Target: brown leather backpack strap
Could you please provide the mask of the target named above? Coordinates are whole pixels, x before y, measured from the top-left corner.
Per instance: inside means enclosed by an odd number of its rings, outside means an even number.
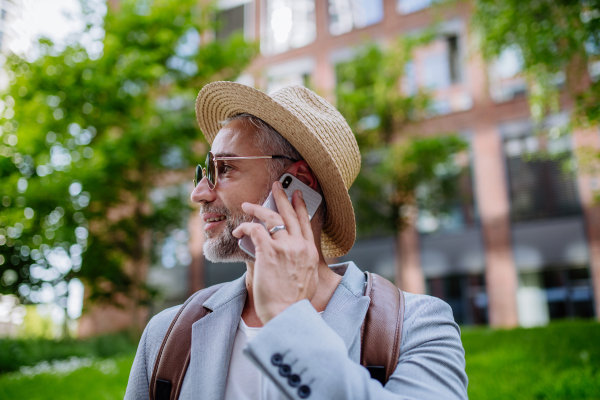
[[[177,400],[179,396],[184,377],[190,360],[192,332],[192,325],[211,311],[203,307],[203,303],[225,284],[218,284],[196,292],[184,303],[173,320],[163,340],[156,359],[151,380],[149,386],[149,394],[150,400]]]
[[[371,374],[372,378],[377,379],[384,385],[396,368],[400,354],[405,303],[403,293],[392,283],[379,275],[366,272],[367,278],[367,287],[365,293],[371,300],[361,331],[361,365],[365,366]]]

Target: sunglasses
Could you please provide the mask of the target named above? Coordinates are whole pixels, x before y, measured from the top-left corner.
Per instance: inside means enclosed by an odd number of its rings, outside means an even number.
[[[295,162],[296,160],[286,156],[281,155],[263,156],[251,156],[243,157],[245,156],[233,157],[215,157],[213,153],[209,152],[206,159],[205,168],[198,164],[195,171],[194,186],[195,188],[203,178],[206,177],[209,189],[214,190],[217,184],[219,169],[217,165],[219,161],[236,160],[261,159],[287,159]]]

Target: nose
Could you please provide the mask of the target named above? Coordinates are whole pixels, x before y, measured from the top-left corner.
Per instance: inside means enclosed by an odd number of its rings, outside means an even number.
[[[208,181],[205,175],[194,189],[191,194],[191,201],[195,203],[207,204],[212,202],[216,199],[216,195],[214,191],[210,190],[208,186]]]

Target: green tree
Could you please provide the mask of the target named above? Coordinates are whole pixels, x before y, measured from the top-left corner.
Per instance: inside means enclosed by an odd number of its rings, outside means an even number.
[[[589,85],[581,80],[587,76],[587,61],[600,57],[600,2],[595,0],[575,1],[522,1],[510,0],[499,2],[488,0],[476,0],[472,20],[480,47],[485,59],[491,61],[509,47],[517,49],[522,59],[524,73],[528,81],[533,118],[540,119],[549,111],[557,111],[559,87],[554,84],[556,74],[567,72],[567,90],[578,100],[577,116],[585,119],[587,123],[597,123],[600,119],[600,110],[596,96],[600,93],[600,82],[594,82]]]
[[[521,58],[523,75],[526,79],[529,90],[528,98],[533,119],[539,123],[550,113],[554,113],[560,110],[560,96],[563,86],[556,83],[562,81],[556,77],[564,76],[564,90],[574,100],[575,106],[572,111],[571,117],[572,126],[592,126],[600,123],[600,80],[589,80],[588,63],[600,60],[600,0],[566,1],[543,0],[529,1],[508,0],[504,1],[484,0],[475,0],[472,24],[480,49],[486,61],[491,62],[508,48],[513,49]],[[582,159],[589,165],[600,163],[600,154],[596,151],[590,154],[589,148]]]
[[[435,214],[443,213],[457,194],[456,176],[460,173],[453,157],[466,149],[466,142],[457,135],[449,134],[427,137],[411,134],[419,122],[432,114],[430,93],[423,90],[410,90],[406,82],[406,69],[416,47],[426,45],[436,36],[427,31],[423,36],[400,37],[385,48],[373,43],[361,47],[353,60],[339,65],[337,69],[338,82],[336,90],[338,108],[348,121],[356,135],[363,158],[361,171],[351,192],[356,210],[358,231],[364,234],[388,232],[397,235],[406,228],[413,206],[426,209]]]
[[[255,44],[245,42],[241,34],[224,41],[199,42],[204,33],[214,29],[211,7],[200,7],[197,0],[120,1],[117,9],[109,9],[99,17],[93,0],[82,1],[88,22],[87,29],[78,42],[61,49],[48,40],[40,40],[37,58],[33,62],[15,55],[6,59],[5,68],[11,84],[0,102],[3,143],[0,147],[0,272],[3,293],[18,293],[25,302],[56,302],[66,305],[66,282],[75,277],[81,278],[88,288],[90,300],[116,302],[125,295],[137,305],[146,303],[154,292],[145,283],[145,269],[151,256],[151,232],[169,232],[190,214],[187,200],[176,191],[158,201],[153,201],[157,184],[180,184],[182,175],[191,182],[194,164],[203,159],[206,150],[194,117],[194,101],[199,90],[209,81],[234,79],[249,63],[256,51]]]

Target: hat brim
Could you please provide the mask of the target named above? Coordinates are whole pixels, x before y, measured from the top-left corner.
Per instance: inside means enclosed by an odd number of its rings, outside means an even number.
[[[198,123],[209,144],[212,144],[218,133],[222,128],[222,121],[241,113],[248,113],[265,121],[281,134],[303,157],[309,165],[319,181],[327,206],[327,218],[322,229],[321,242],[323,254],[327,257],[339,257],[345,255],[353,246],[356,236],[356,227],[353,207],[347,188],[352,182],[346,183],[332,156],[320,138],[312,132],[313,127],[327,122],[316,120],[311,128],[293,112],[300,105],[289,103],[284,106],[263,92],[248,86],[232,82],[215,82],[205,86],[199,93],[196,102],[196,114]]]

